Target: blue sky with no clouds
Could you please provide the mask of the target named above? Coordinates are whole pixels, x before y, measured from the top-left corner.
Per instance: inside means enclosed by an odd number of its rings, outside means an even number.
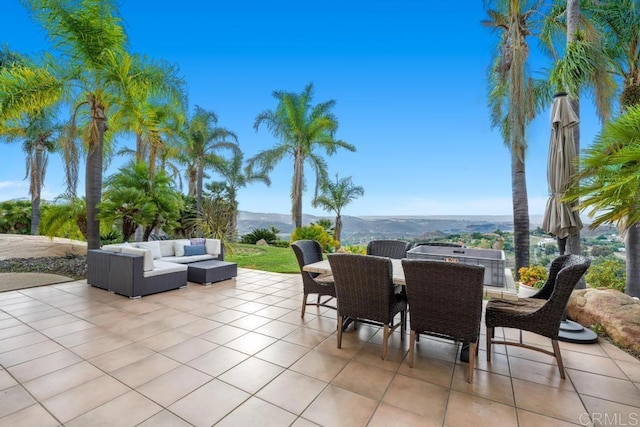
[[[491,130],[486,100],[486,76],[496,38],[479,23],[485,17],[482,0],[440,2],[419,0],[403,1],[238,1],[230,2],[187,0],[119,0],[120,9],[132,51],[177,64],[188,85],[189,104],[216,111],[220,125],[236,132],[246,159],[278,142],[262,126],[257,133],[252,127],[257,113],[275,106],[273,90],[301,91],[309,81],[315,84],[315,101],[336,100],[335,112],[341,124],[336,136],[357,146],[357,153],[342,151],[327,159],[330,175],[352,176],[354,182],[365,187],[365,195],[344,209],[345,215],[511,215],[510,156],[497,131]],[[542,215],[547,198],[546,166],[549,135],[549,111],[541,114],[528,130],[527,177],[530,214]],[[293,160],[285,160],[273,171],[271,188],[257,183],[239,191],[240,210],[289,214]],[[37,55],[49,49],[44,32],[32,22],[18,0],[4,0],[0,42],[22,53]],[[0,170],[0,200],[28,197],[28,182],[24,180],[24,157],[18,145],[0,144],[2,163]],[[43,193],[48,200],[64,191],[61,159],[51,156]],[[582,147],[589,146],[600,127],[588,98],[582,100]],[[313,173],[308,169],[307,189],[303,201],[303,213],[323,215],[323,211],[311,207]],[[549,67],[534,43],[532,70]],[[125,159],[115,158],[106,174],[114,173]],[[132,138],[119,138],[119,146],[133,146]]]

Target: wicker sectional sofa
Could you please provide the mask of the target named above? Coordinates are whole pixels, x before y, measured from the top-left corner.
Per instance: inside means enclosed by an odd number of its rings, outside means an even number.
[[[222,261],[223,255],[220,241],[216,239],[198,239],[188,240],[169,240],[119,244],[115,245],[105,245],[101,249],[89,250],[87,254],[87,284],[133,298],[183,287],[187,286],[188,268],[189,263],[210,260],[218,260]],[[204,250],[198,246],[204,246]]]

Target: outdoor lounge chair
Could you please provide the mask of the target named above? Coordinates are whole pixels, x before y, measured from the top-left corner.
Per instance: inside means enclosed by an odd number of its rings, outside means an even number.
[[[549,278],[541,290],[531,298],[521,298],[515,301],[509,301],[498,299],[491,299],[487,304],[485,316],[487,344],[487,361],[491,361],[491,344],[497,344],[512,345],[538,351],[555,357],[560,371],[561,378],[565,379],[564,368],[558,342],[559,329],[568,300],[576,284],[589,267],[590,262],[586,257],[578,255],[564,255],[556,259],[552,264]],[[554,352],[515,341],[496,340],[494,334],[494,327],[514,328],[531,332],[550,338]]]
[[[416,341],[421,333],[444,337],[470,344],[469,355],[468,382],[472,384],[479,339],[482,313],[484,267],[480,266],[427,260],[405,259],[402,263],[405,275],[407,297],[409,306],[410,329],[409,366],[413,368]]]
[[[316,240],[299,240],[292,243],[291,246],[296,256],[300,269],[303,281],[304,295],[302,302],[301,317],[304,318],[306,306],[311,305],[330,308],[335,310],[336,306],[327,305],[327,302],[336,297],[336,292],[332,275],[328,274],[322,274],[303,271],[305,265],[311,264],[323,260],[321,245]],[[317,294],[317,303],[308,303],[307,298],[309,294]],[[322,296],[330,297],[324,301],[320,301]]]
[[[404,335],[407,305],[406,296],[402,294],[394,294],[394,286],[392,280],[392,267],[391,260],[387,257],[347,254],[330,254],[328,257],[333,275],[335,284],[338,306],[338,318],[337,347],[341,348],[343,328],[350,322],[360,322],[383,326],[383,336],[382,359],[387,358],[388,340],[392,333],[398,326],[402,326],[401,340]],[[401,316],[400,323],[394,324],[394,319],[399,312]]]

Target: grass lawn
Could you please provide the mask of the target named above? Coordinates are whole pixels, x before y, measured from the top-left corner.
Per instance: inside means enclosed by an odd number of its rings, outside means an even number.
[[[291,248],[282,248],[266,246],[258,246],[250,244],[235,244],[233,256],[225,252],[225,261],[233,262],[237,263],[238,267],[266,271],[281,273],[300,273],[295,254]]]

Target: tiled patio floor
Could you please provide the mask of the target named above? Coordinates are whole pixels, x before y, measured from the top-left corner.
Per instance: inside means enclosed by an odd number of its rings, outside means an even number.
[[[473,385],[466,384],[466,365],[456,361],[458,346],[446,341],[422,337],[413,370],[407,365],[407,341],[394,334],[387,361],[381,361],[381,330],[364,325],[344,333],[343,349],[336,349],[335,310],[308,308],[304,321],[300,320],[301,284],[300,275],[284,275],[240,269],[238,278],[208,287],[192,284],[183,289],[131,300],[78,282],[0,293],[0,426],[172,426],[313,425],[336,426],[452,426],[637,425],[640,421],[640,362],[606,342],[590,345],[561,344],[568,375],[563,382],[551,357],[524,349],[495,347],[492,365],[487,364],[483,337]],[[527,333],[524,340],[547,343]],[[507,336],[515,339],[518,332],[506,329]]]

